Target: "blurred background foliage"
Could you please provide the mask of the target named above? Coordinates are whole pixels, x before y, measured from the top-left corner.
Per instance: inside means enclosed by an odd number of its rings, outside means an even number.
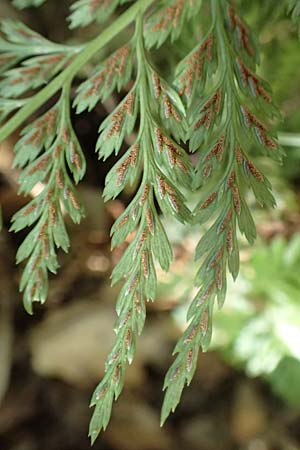
[[[235,284],[229,280],[226,303],[221,311],[215,311],[213,342],[209,354],[201,355],[195,381],[184,395],[182,404],[163,430],[159,429],[159,410],[162,397],[161,390],[164,373],[170,361],[170,352],[185,324],[186,311],[193,294],[193,278],[197,269],[193,261],[193,251],[203,230],[191,227],[189,231],[170,219],[165,220],[175,251],[175,261],[169,274],[160,273],[160,287],[157,303],[149,305],[149,321],[140,343],[136,362],[129,372],[126,393],[117,405],[109,431],[95,444],[96,449],[145,450],[186,448],[192,450],[300,450],[300,133],[300,46],[297,27],[292,25],[286,15],[285,3],[277,0],[236,0],[244,10],[246,19],[257,32],[262,50],[260,71],[272,86],[275,99],[282,112],[282,121],[279,125],[280,137],[286,152],[285,164],[278,166],[261,158],[257,162],[268,175],[274,187],[277,209],[272,211],[262,210],[253,202],[259,237],[251,249],[241,238],[241,272]],[[108,288],[110,272],[122,249],[110,254],[109,228],[114,218],[124,209],[132,192],[105,206],[100,198],[100,190],[111,162],[103,164],[95,163],[94,148],[99,123],[117,101],[112,97],[93,114],[72,117],[86,154],[88,163],[87,178],[80,189],[89,215],[81,228],[70,228],[73,239],[72,254],[61,258],[61,272],[51,282],[51,292],[48,304],[31,318],[23,312],[20,297],[16,289],[19,273],[14,265],[14,253],[21,237],[8,235],[5,228],[1,234],[0,271],[1,298],[0,345],[0,450],[81,450],[89,448],[86,431],[89,418],[88,401],[91,391],[102,373],[104,357],[112,342],[113,310],[117,290]],[[99,31],[99,25],[71,34],[64,23],[69,1],[50,0],[43,8],[16,12],[8,0],[0,0],[0,17],[16,17],[49,37],[61,41],[85,40]],[[19,208],[23,200],[17,196],[17,174],[11,170],[12,150],[15,136],[2,146],[0,197],[3,208],[4,225],[8,228],[10,216]],[[192,47],[195,41],[188,27],[175,46],[165,45],[162,52],[155,55],[157,62],[167,74],[169,65],[180,59],[185,45]],[[206,25],[204,6],[204,17],[195,17],[191,25],[199,33]],[[127,36],[123,34],[117,38],[121,41]]]

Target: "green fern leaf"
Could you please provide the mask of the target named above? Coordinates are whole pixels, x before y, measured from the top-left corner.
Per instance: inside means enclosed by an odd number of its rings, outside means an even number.
[[[224,304],[226,293],[226,272],[228,267],[234,279],[237,277],[239,268],[239,253],[236,233],[238,227],[251,245],[256,237],[255,225],[246,200],[245,187],[252,190],[258,203],[262,206],[273,207],[275,202],[270,190],[271,186],[266,178],[250,159],[252,147],[279,162],[282,154],[271,126],[272,119],[279,116],[271,100],[270,87],[254,72],[258,58],[255,40],[244,22],[227,0],[210,0],[212,22],[208,34],[178,67],[177,87],[189,106],[191,124],[190,131],[190,150],[200,154],[195,170],[194,185],[195,189],[201,188],[201,198],[195,209],[195,222],[202,223],[209,221],[210,227],[200,241],[196,250],[196,259],[201,259],[201,265],[194,282],[200,288],[189,308],[187,319],[191,323],[175,348],[176,359],[166,377],[164,388],[166,392],[162,413],[162,423],[177,405],[184,385],[190,383],[200,347],[206,352],[210,342],[212,333],[212,318],[215,298],[220,308]],[[202,91],[206,94],[197,101],[198,93]]]

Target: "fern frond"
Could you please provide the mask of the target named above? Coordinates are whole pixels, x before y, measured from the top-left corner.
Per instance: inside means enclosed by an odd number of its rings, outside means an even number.
[[[21,279],[20,290],[24,292],[24,307],[31,315],[33,310],[33,302],[45,303],[47,297],[48,285],[48,271],[55,273],[59,266],[56,253],[56,248],[61,248],[67,253],[69,246],[69,240],[64,221],[66,212],[75,223],[79,223],[83,215],[83,210],[74,187],[74,183],[78,183],[85,173],[85,159],[71,124],[69,107],[70,99],[69,86],[65,86],[62,92],[60,100],[46,113],[23,130],[22,136],[15,148],[16,155],[14,165],[23,168],[19,181],[21,193],[30,195],[35,187],[39,185],[39,193],[13,217],[12,230],[19,231],[29,226],[35,225],[25,239],[17,252],[17,263],[28,259]]]
[[[131,89],[121,103],[106,119],[101,126],[97,148],[102,159],[109,157],[113,152],[118,154],[125,137],[133,131],[139,116],[139,125],[136,141],[119,160],[107,175],[103,199],[108,200],[117,196],[127,184],[139,181],[139,186],[133,199],[112,228],[112,247],[119,246],[130,233],[134,233],[134,237],[113,272],[112,277],[113,284],[125,278],[125,282],[117,300],[117,310],[118,318],[115,326],[116,342],[106,362],[104,378],[95,390],[91,403],[95,408],[90,427],[90,436],[93,443],[102,429],[106,428],[110,417],[113,400],[118,398],[122,391],[127,363],[131,363],[135,352],[136,339],[143,329],[146,312],[146,302],[155,300],[156,293],[156,273],[154,261],[158,261],[163,270],[168,270],[172,257],[172,252],[168,239],[161,222],[156,201],[163,212],[174,215],[183,222],[189,220],[190,214],[184,203],[184,198],[176,186],[176,180],[186,178],[188,183],[190,167],[188,157],[175,140],[184,122],[184,109],[178,96],[156,70],[150,61],[150,55],[145,51],[142,30],[142,18],[138,18],[135,37],[133,39],[137,70],[136,79]]]
[[[201,266],[197,274],[195,282],[199,289],[188,311],[187,318],[189,325],[173,351],[176,357],[166,376],[164,387],[166,391],[162,412],[162,423],[166,419],[170,412],[175,410],[185,385],[190,383],[195,372],[200,346],[205,352],[210,344],[212,330],[212,318],[215,298],[220,308],[224,304],[226,293],[226,278],[227,266],[233,278],[237,277],[239,269],[239,250],[237,238],[237,230],[244,234],[251,245],[256,237],[255,225],[247,201],[247,190],[251,189],[258,203],[262,206],[273,207],[275,203],[269,181],[255,165],[251,159],[253,146],[262,154],[279,161],[282,154],[272,127],[272,120],[279,114],[272,103],[269,85],[256,74],[256,66],[258,59],[255,40],[245,23],[228,0],[211,0],[212,25],[207,37],[199,45],[180,65],[178,71],[178,86],[190,106],[190,150],[199,153],[199,159],[195,171],[194,187],[201,190],[201,199],[195,210],[195,222],[201,224],[209,222],[209,227],[196,248],[196,260],[201,259]],[[200,89],[202,93],[200,102],[198,95]]]

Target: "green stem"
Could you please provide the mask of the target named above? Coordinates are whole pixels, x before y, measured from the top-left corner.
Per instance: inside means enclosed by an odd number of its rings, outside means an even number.
[[[74,77],[79,70],[83,66],[103,47],[132,22],[140,11],[144,11],[152,4],[154,0],[139,0],[130,8],[113,22],[114,23],[105,30],[96,38],[86,45],[85,49],[81,52],[67,68],[55,78],[43,89],[34,96],[30,102],[29,102],[14,115],[4,126],[0,128],[0,143],[8,137],[12,133],[35,111],[60,89],[67,80]]]

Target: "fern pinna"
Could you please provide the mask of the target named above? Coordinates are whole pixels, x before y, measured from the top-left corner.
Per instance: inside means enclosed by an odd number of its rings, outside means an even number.
[[[146,302],[156,297],[156,264],[168,272],[172,257],[172,250],[160,216],[170,214],[183,223],[207,224],[207,229],[196,249],[196,259],[201,261],[195,282],[199,289],[188,311],[188,326],[174,350],[175,359],[166,376],[164,388],[166,392],[162,410],[162,423],[178,404],[184,386],[191,382],[196,366],[199,349],[207,350],[212,335],[212,318],[215,300],[220,308],[225,301],[227,268],[235,280],[239,270],[238,229],[252,244],[256,235],[255,226],[247,201],[249,189],[260,205],[270,207],[275,205],[268,179],[253,162],[253,150],[278,161],[282,155],[274,129],[274,120],[280,116],[272,102],[270,87],[257,73],[259,58],[256,40],[233,3],[227,0],[211,0],[204,2],[193,0],[140,0],[128,6],[126,0],[77,0],[71,5],[70,28],[84,26],[94,21],[102,22],[117,14],[113,23],[91,42],[76,46],[55,44],[21,23],[8,20],[3,21],[0,42],[0,138],[1,142],[58,91],[55,104],[25,127],[15,148],[15,166],[20,168],[20,192],[29,195],[34,187],[39,183],[39,193],[13,217],[12,230],[17,231],[30,226],[31,230],[18,250],[17,262],[26,261],[20,287],[24,294],[24,306],[29,313],[33,313],[33,302],[46,302],[48,286],[48,271],[55,273],[58,269],[57,248],[68,250],[69,240],[64,221],[65,212],[77,224],[85,213],[75,187],[85,174],[84,153],[74,132],[70,117],[71,89],[75,77],[92,57],[95,61],[94,72],[77,87],[73,106],[78,114],[86,110],[91,111],[115,91],[123,92],[130,87],[116,108],[100,125],[96,150],[103,161],[115,153],[117,162],[107,175],[103,196],[106,201],[117,197],[128,184],[137,186],[135,194],[125,210],[112,227],[112,248],[121,245],[129,235],[133,237],[112,274],[112,283],[124,280],[117,301],[116,342],[106,361],[104,378],[96,388],[91,403],[94,409],[89,432],[92,443],[109,423],[113,401],[121,394],[127,364],[133,361],[136,339],[143,329],[146,313]],[[174,72],[171,66],[166,69],[167,77],[163,76],[154,63],[156,52],[164,51],[163,45],[180,39],[188,25],[195,36],[203,36],[194,49],[183,51],[186,55]],[[105,59],[99,61],[99,50],[132,23],[134,27],[126,42]],[[184,194],[190,191],[192,187],[199,200],[193,213],[187,206]],[[14,4],[20,8],[40,5],[47,0],[14,0]],[[187,141],[191,153],[197,154],[197,163],[193,168],[189,155],[182,146]],[[298,3],[290,0],[288,10],[296,21]],[[128,135],[133,142],[124,154],[120,151]],[[119,5],[126,10],[117,16]]]

